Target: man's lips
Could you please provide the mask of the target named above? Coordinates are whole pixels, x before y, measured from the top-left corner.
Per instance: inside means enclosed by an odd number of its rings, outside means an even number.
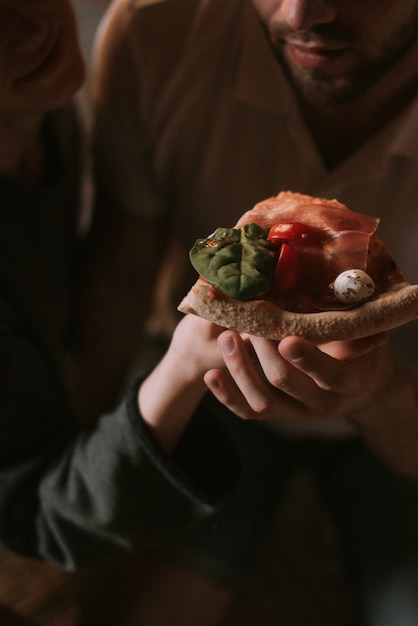
[[[292,60],[298,65],[310,69],[321,68],[329,66],[341,57],[346,52],[347,48],[344,46],[329,46],[311,45],[297,42],[287,41],[285,46]]]

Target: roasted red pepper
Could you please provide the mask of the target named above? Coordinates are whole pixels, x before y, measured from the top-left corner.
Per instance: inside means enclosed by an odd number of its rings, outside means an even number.
[[[288,243],[297,243],[316,244],[320,243],[320,231],[316,229],[299,222],[282,222],[274,225],[270,228],[267,239],[273,244]]]
[[[290,292],[295,286],[299,277],[299,258],[297,253],[288,243],[282,243],[272,282],[272,293],[278,295]]]

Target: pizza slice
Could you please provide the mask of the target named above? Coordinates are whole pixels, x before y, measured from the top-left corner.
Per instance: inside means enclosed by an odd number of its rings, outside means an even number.
[[[241,217],[233,228],[219,228],[207,238],[197,240],[190,252],[190,260],[200,276],[178,307],[181,312],[195,314],[227,328],[276,340],[289,335],[298,335],[316,343],[364,337],[400,326],[418,317],[418,285],[410,285],[382,242],[376,235],[379,218],[352,212],[341,202],[289,192],[281,193],[260,203]]]

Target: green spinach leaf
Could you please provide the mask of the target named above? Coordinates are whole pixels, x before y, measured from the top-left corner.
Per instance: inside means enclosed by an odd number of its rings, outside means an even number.
[[[238,299],[249,299],[262,295],[270,289],[277,255],[277,247],[267,241],[268,231],[255,224],[251,223],[246,225],[239,229],[231,228],[218,228],[209,238],[197,240],[190,251],[190,259],[193,266],[199,274],[209,282],[215,285],[231,296]]]

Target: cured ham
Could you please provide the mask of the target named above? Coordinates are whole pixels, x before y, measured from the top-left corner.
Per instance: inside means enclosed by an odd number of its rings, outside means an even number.
[[[190,253],[191,260],[200,277],[177,308],[184,313],[194,313],[224,327],[277,340],[294,333],[316,342],[358,338],[395,328],[418,317],[418,285],[409,284],[376,232],[380,219],[351,211],[338,201],[312,197],[290,192],[283,192],[263,201],[241,216],[234,228],[219,228],[209,238],[197,240]]]
[[[378,227],[380,218],[349,211],[346,206],[336,200],[324,200],[288,192],[283,192],[276,197],[270,198],[259,203],[252,209],[243,214],[235,226],[240,229],[244,224],[255,223],[264,228],[271,228],[274,223],[295,221],[317,230],[318,236],[311,242],[307,240],[291,244],[299,256],[300,276],[294,290],[290,293],[280,295],[276,290],[272,297],[278,305],[290,311],[306,312],[343,308],[343,305],[333,298],[329,286],[340,273],[351,268],[366,270],[368,262],[368,253],[370,242]]]

